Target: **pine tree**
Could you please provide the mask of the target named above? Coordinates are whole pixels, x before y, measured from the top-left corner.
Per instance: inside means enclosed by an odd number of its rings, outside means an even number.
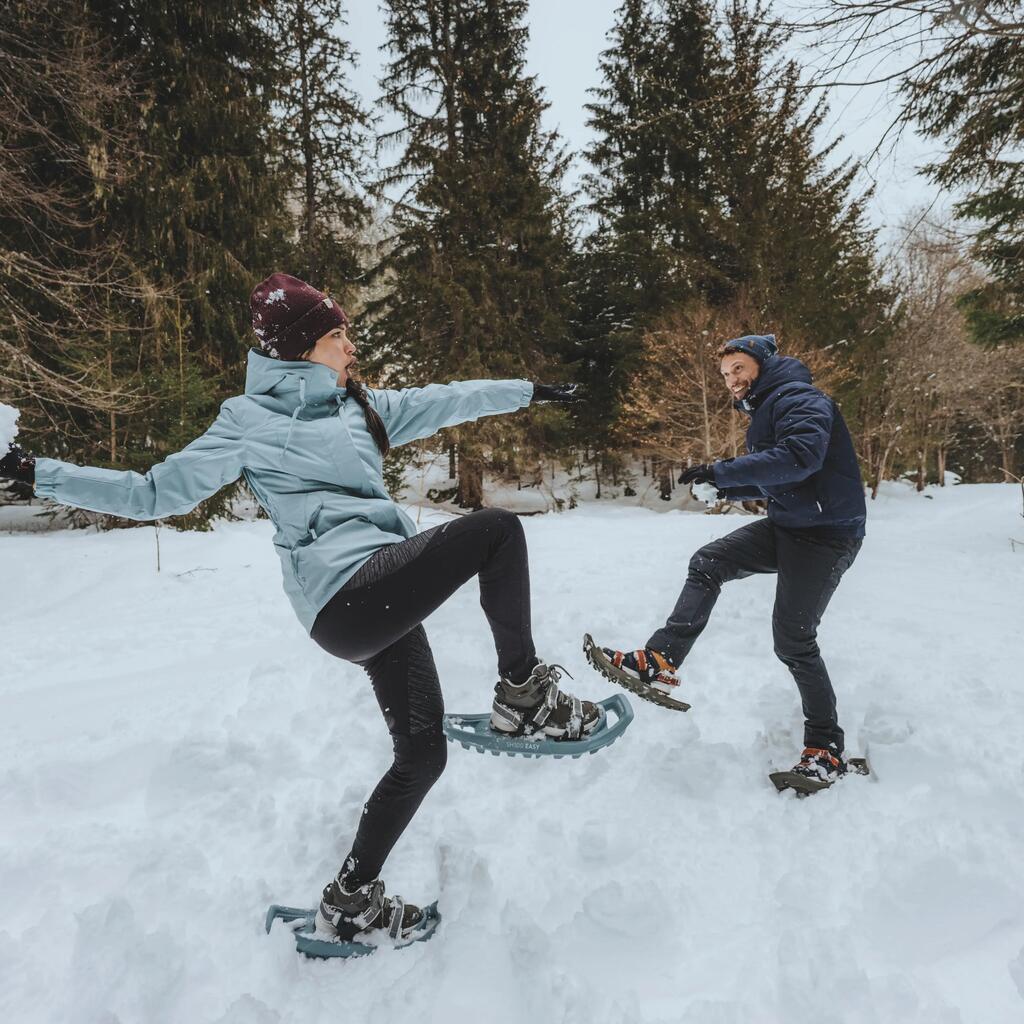
[[[656,314],[685,298],[715,290],[718,277],[714,194],[709,173],[709,148],[715,142],[711,103],[722,63],[712,4],[703,0],[625,0],[610,35],[611,45],[599,62],[604,83],[594,91],[598,102],[587,106],[596,139],[585,155],[596,171],[586,178],[591,211],[598,221],[591,248],[602,254],[617,322],[624,324]]]
[[[332,290],[345,300],[361,270],[359,235],[370,215],[365,197],[366,157],[370,120],[359,99],[347,84],[347,75],[357,59],[344,34],[346,16],[344,0],[277,0],[275,13],[282,75],[287,79],[281,91],[280,100],[283,140],[290,168],[295,177],[295,196],[300,208],[299,241],[295,273],[322,289]]]
[[[293,218],[288,209],[289,177],[273,112],[282,84],[268,0],[181,0],[171,4],[148,4],[138,0],[98,0],[90,5],[115,58],[131,65],[136,91],[134,117],[139,141],[129,180],[105,196],[102,230],[119,237],[138,268],[139,288],[149,298],[138,306],[132,332],[113,339],[112,374],[118,374],[117,359],[136,368],[149,400],[143,412],[112,425],[108,461],[142,469],[186,443],[210,424],[222,399],[239,388],[248,331],[248,293],[256,280],[290,260]],[[202,510],[190,522],[204,522]],[[226,496],[206,510],[225,505]]]
[[[656,337],[665,341],[664,323],[696,322],[717,309],[725,312],[718,322],[742,324],[747,331],[776,330],[800,345],[861,344],[881,327],[888,297],[879,287],[871,234],[864,223],[864,197],[852,195],[857,166],[829,166],[834,146],[819,147],[817,136],[828,110],[823,102],[805,109],[798,65],[782,56],[786,35],[771,20],[762,0],[731,0],[720,8],[703,0],[625,0],[602,63],[603,83],[590,110],[598,138],[587,154],[597,171],[590,179],[591,208],[598,225],[588,240],[583,308],[597,319],[581,331],[581,347],[596,354],[592,364],[605,379],[617,381],[609,407],[617,407],[627,381],[632,391],[627,404],[636,409],[640,390],[666,387],[666,380],[636,374],[639,365],[653,365],[644,349]],[[673,331],[673,343],[700,345]],[[669,497],[668,475],[661,471],[663,496]]]
[[[620,442],[615,427],[624,390],[641,356],[643,332],[668,309],[719,288],[717,214],[709,173],[708,153],[713,144],[712,97],[722,64],[712,3],[702,0],[624,0],[599,65],[603,80],[587,108],[596,139],[585,155],[595,170],[585,180],[594,229],[585,242],[579,270],[577,343],[594,403],[581,415],[581,424],[599,451],[606,452]]]
[[[979,224],[973,247],[974,255],[990,273],[993,281],[975,288],[961,301],[975,340],[989,347],[1024,340],[1024,194],[1020,151],[1024,138],[1024,35],[1017,3],[995,2],[960,16],[964,34],[946,60],[929,69],[929,73],[906,83],[910,112],[926,135],[949,142],[948,153],[927,168],[933,180],[943,187],[967,193],[955,207],[959,216]],[[992,29],[986,29],[985,17],[991,18]]]
[[[720,267],[730,284],[721,294],[730,299],[742,294],[752,308],[813,344],[830,345],[840,342],[855,346],[880,328],[890,295],[880,288],[872,232],[866,224],[865,205],[871,193],[852,194],[859,167],[851,162],[830,168],[838,137],[821,148],[818,139],[829,109],[825,98],[806,109],[799,64],[783,55],[788,32],[771,20],[764,0],[731,0],[723,16],[722,35],[726,65],[716,105],[721,141],[712,152],[714,182],[725,213],[719,224],[727,252]]]
[[[545,103],[536,82],[524,72],[527,0],[386,0],[391,61],[383,84],[386,104],[402,123],[386,140],[402,144],[401,156],[381,185],[405,188],[393,216],[393,231],[376,272],[392,286],[387,296],[370,307],[368,338],[379,363],[406,382],[481,377],[539,377],[566,349],[567,309],[564,291],[569,251],[563,199],[558,190],[564,162],[554,135],[543,130],[540,121]],[[487,451],[506,472],[518,472],[530,452],[530,427],[521,420],[497,418],[453,431],[458,454],[458,502],[465,507],[480,506]]]
[[[94,451],[103,425],[140,404],[136,379],[111,375],[112,338],[121,336],[132,321],[131,304],[139,298],[131,255],[100,227],[105,198],[125,180],[133,139],[130,125],[125,125],[130,86],[124,67],[109,59],[102,36],[86,10],[41,0],[4,4],[0,12],[0,196],[0,397],[22,408],[21,426],[26,445],[45,428],[47,449],[53,454],[71,458]]]

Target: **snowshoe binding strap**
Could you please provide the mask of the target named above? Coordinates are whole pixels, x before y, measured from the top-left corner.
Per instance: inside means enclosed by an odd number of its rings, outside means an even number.
[[[509,731],[526,736],[542,731],[560,705],[567,704],[570,709],[563,733],[563,740],[578,741],[585,733],[586,725],[582,701],[578,697],[564,693],[557,684],[563,672],[573,678],[563,666],[540,664],[536,666],[528,679],[523,684],[513,684],[503,679],[499,686],[499,694],[494,703],[493,714],[510,727]],[[517,707],[510,700],[531,701],[530,705]],[[539,695],[536,705],[531,703]]]
[[[390,898],[391,919],[388,929],[388,933],[391,939],[397,941],[401,935],[405,909],[405,904],[403,899],[399,896],[395,896]]]
[[[572,710],[565,725],[564,738],[570,740],[579,739],[584,733],[583,702],[579,697],[564,693],[558,688],[558,680],[562,678],[563,671],[571,680],[570,672],[559,665],[538,666],[539,670],[548,670],[537,673],[542,680],[546,678],[544,697],[539,708],[529,720],[530,732],[537,732],[544,728],[551,716],[561,702],[570,701]]]
[[[356,931],[362,931],[374,925],[383,913],[385,902],[383,881],[379,879],[351,891],[346,889],[343,880],[339,877],[325,892],[325,898],[321,908],[330,912],[324,915],[336,929],[343,923]],[[328,891],[336,885],[340,898],[335,902],[328,902]]]

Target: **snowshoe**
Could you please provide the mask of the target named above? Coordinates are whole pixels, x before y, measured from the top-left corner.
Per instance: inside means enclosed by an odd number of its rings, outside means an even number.
[[[820,748],[805,748],[799,762],[791,770],[770,773],[769,777],[779,793],[790,788],[800,795],[805,796],[830,787],[848,774],[868,775],[870,771],[867,760],[863,758],[845,758],[842,754],[836,755],[831,751]]]
[[[406,903],[399,897],[384,896],[384,883],[379,879],[350,891],[345,888],[343,876],[338,876],[324,888],[320,905],[315,911],[273,905],[268,912],[265,928],[269,934],[274,920],[279,918],[292,924],[298,951],[312,957],[355,957],[368,955],[383,945],[399,948],[431,937],[440,921],[436,903],[422,909]]]
[[[688,711],[691,705],[676,698],[670,694],[679,686],[679,680],[675,673],[675,668],[659,653],[645,649],[629,652],[623,652],[597,646],[590,634],[584,634],[583,651],[590,665],[607,679],[625,688],[642,699],[673,710]]]
[[[473,715],[446,715],[442,724],[448,742],[459,743],[464,748],[494,755],[522,756],[527,758],[544,756],[577,758],[587,753],[592,754],[616,741],[626,730],[634,717],[633,709],[625,697],[618,694],[597,703],[601,711],[599,722],[587,733],[577,740],[549,738],[541,729],[529,734],[511,734],[493,729],[491,724],[493,712]],[[614,715],[616,720],[613,725],[608,724],[610,715]]]

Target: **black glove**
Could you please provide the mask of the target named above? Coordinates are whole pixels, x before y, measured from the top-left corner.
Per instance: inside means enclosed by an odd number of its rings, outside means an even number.
[[[13,480],[34,486],[35,476],[35,458],[27,453],[16,444],[12,444],[4,457],[0,461],[0,477]]]
[[[584,400],[585,394],[583,385],[572,383],[554,385],[535,383],[531,403],[576,403]]]
[[[698,464],[683,470],[678,479],[678,484],[715,484],[715,480],[713,466],[706,464]]]

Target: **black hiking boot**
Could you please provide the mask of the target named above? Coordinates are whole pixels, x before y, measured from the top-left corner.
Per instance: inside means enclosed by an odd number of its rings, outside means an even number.
[[[399,896],[389,897],[384,895],[384,883],[379,879],[350,889],[343,871],[325,887],[315,920],[317,934],[335,940],[378,942],[386,938],[398,946],[414,940],[424,921],[424,913],[419,907],[405,903]]]
[[[571,741],[578,740],[592,732],[601,720],[604,712],[600,706],[561,691],[557,685],[563,670],[560,666],[548,665],[540,662],[533,669],[529,677],[520,685],[503,678],[496,684],[490,724],[493,730],[509,735],[526,736],[541,734],[550,739]]]

